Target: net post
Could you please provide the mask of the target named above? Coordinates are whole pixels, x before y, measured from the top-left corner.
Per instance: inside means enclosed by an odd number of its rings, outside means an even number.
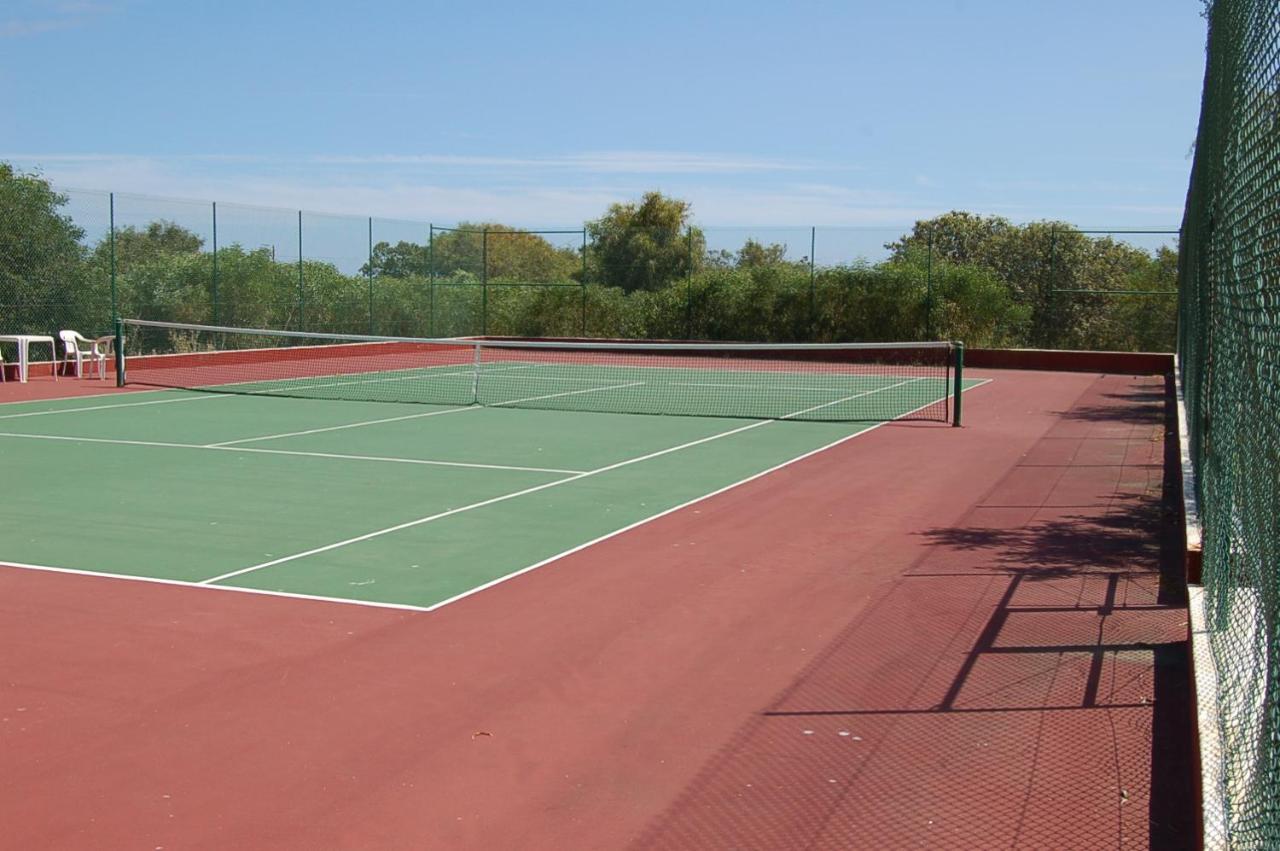
[[[952,425],[959,428],[962,424],[962,401],[964,358],[965,347],[963,342],[957,341],[953,343],[954,359],[954,388],[953,392],[954,400]]]
[[[472,404],[478,404],[478,385],[480,370],[482,347],[481,341],[475,341],[474,347],[472,393],[473,397]]]
[[[113,321],[114,327],[114,351],[116,378],[116,387],[124,387],[126,383],[124,347],[124,323],[120,317],[116,316]]]

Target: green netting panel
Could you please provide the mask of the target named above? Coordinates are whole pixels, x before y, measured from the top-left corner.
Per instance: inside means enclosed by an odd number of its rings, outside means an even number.
[[[1221,769],[1220,787],[1206,789],[1206,802],[1221,798],[1220,812],[1206,812],[1206,842],[1219,847],[1272,848],[1280,846],[1280,287],[1280,9],[1273,0],[1217,0],[1208,4],[1209,39],[1202,111],[1181,242],[1179,354],[1204,535],[1204,580],[1209,640],[1217,671],[1217,694],[1200,696],[1200,701],[1215,701],[1220,749],[1202,754],[1212,770]]]
[[[429,256],[429,225],[418,222],[374,218],[369,221],[369,259],[360,271],[371,289],[371,333],[401,336],[425,336],[431,334],[432,308]]]
[[[56,190],[38,178],[16,173],[0,162],[0,333],[55,336],[62,329],[73,329],[91,337],[107,333],[111,327],[110,258],[110,194],[103,192]],[[17,357],[11,348],[5,356],[11,363]]]

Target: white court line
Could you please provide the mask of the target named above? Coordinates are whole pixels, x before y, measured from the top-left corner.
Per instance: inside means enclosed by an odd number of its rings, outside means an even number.
[[[579,470],[533,467],[517,465],[506,465],[421,459],[411,459],[396,457],[388,457],[271,449],[252,447],[202,447],[201,449],[211,448],[217,451],[227,451],[311,457],[411,464],[478,469],[574,475],[584,472]]]
[[[356,599],[261,589],[238,586],[211,586],[192,581],[133,575],[10,561],[0,560],[0,570],[6,567],[117,580],[121,580],[190,588],[245,593],[266,596],[398,610],[418,612],[430,611],[426,607],[399,603],[360,600]]]
[[[108,405],[100,405],[21,413],[0,415],[0,419],[8,419],[61,414],[71,414],[91,411],[185,402],[206,401],[220,398],[225,399],[234,397],[230,395],[221,395],[197,394],[193,391],[191,395],[174,398]],[[174,392],[171,390],[143,391],[144,392]]]
[[[645,385],[645,381],[633,381],[578,390],[555,393],[485,404],[488,407],[500,407],[548,399],[628,388]]]
[[[489,407],[507,406],[527,402],[636,386],[644,382],[631,382],[622,384],[528,397],[487,405],[472,405],[400,416],[327,427],[206,444],[208,448],[230,447],[245,443],[270,440],[356,428],[380,424],[483,409]]]
[[[87,443],[125,445],[151,447],[265,454],[407,464],[418,465],[561,474],[577,474],[585,471],[577,470],[477,463],[395,457],[257,448],[188,444],[168,442],[17,433],[0,432],[0,437],[19,438]]]
[[[784,385],[771,385],[732,383],[663,381],[647,380],[645,383],[655,386],[725,388],[738,388],[756,391],[772,391],[772,390],[843,393],[854,388],[849,384],[839,387]],[[569,383],[595,383],[602,379],[598,377],[594,378],[567,376],[524,375],[516,379],[520,382],[531,381],[539,381]],[[869,380],[881,380],[905,377],[901,376],[856,376],[848,376],[852,380],[864,384]]]
[[[652,459],[743,432],[775,423],[781,420],[762,420],[681,444],[539,485],[458,507],[319,547],[232,571],[204,580],[200,584],[212,584],[285,563],[369,540],[472,510],[499,503]],[[853,395],[791,413],[780,419],[789,419],[856,398],[881,392],[919,379],[910,379],[897,384]]]
[[[234,398],[238,395],[268,395],[268,391],[253,393],[236,394],[205,390],[180,388],[164,388],[153,390],[136,391],[130,395],[158,394],[163,393],[185,393],[181,397],[106,405],[97,405],[10,414],[0,414],[0,419],[7,419],[60,414],[72,414],[81,412],[164,404]],[[503,371],[513,369],[530,368],[534,364],[519,366],[499,367],[481,372]],[[103,393],[88,397],[61,397],[52,401],[62,401],[78,398],[96,398],[101,395],[110,395],[111,389],[105,389]],[[256,380],[216,386],[239,386],[245,384],[262,383],[265,379]],[[426,370],[446,368],[445,366],[429,367],[416,367],[420,370]],[[471,371],[455,373],[447,373],[447,375],[470,375]],[[25,404],[20,401],[6,404]],[[271,392],[277,393],[282,391],[276,390]]]
[[[670,386],[746,389],[753,391],[793,391],[839,393],[853,389],[849,386],[833,387],[790,385],[768,385],[729,383],[695,382],[669,382]],[[915,377],[905,380],[930,380],[923,377]],[[874,376],[864,376],[868,379],[876,379],[881,378]]]
[[[292,382],[288,386],[249,391],[245,391],[246,395],[265,395],[289,393],[298,388],[306,390],[348,386],[359,386],[377,383],[464,376],[471,377],[476,373],[473,366],[462,371],[444,372],[432,372],[432,370],[458,367],[459,363],[447,365],[409,367],[396,370],[381,370],[374,373],[382,375],[388,372],[406,372],[413,371],[413,375],[398,375],[387,377],[317,383],[308,383],[308,377],[301,377],[274,379],[266,378],[228,384],[212,385],[210,392],[217,392],[216,388],[227,386],[240,386],[256,384]],[[480,370],[481,374],[531,368],[531,364],[503,366]]]
[[[342,425],[326,427],[283,433],[205,444],[205,448],[224,448],[250,442],[270,440],[355,428],[387,423],[469,411],[478,408],[472,404],[467,406],[450,408],[445,409],[358,422]]]

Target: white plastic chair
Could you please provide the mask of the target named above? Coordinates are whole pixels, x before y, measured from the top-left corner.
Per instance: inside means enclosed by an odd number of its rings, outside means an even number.
[[[100,380],[106,378],[106,355],[102,342],[111,338],[100,338],[93,340],[84,337],[74,330],[61,330],[58,335],[65,347],[63,362],[66,366],[74,359],[77,378],[83,378],[83,366],[85,358],[96,361]]]
[[[114,334],[109,334],[97,338],[94,342],[101,357],[110,368],[114,369],[115,359],[115,350],[116,338]],[[121,337],[120,341],[122,345],[125,343],[125,338]],[[106,378],[105,374],[100,373],[100,378]]]

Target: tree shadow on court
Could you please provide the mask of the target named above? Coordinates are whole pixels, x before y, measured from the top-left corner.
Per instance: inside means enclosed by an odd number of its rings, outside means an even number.
[[[1152,425],[1168,422],[1176,434],[1176,415],[1175,396],[1172,376],[1165,376],[1163,386],[1137,382],[1122,392],[1101,392],[1093,396],[1085,403],[1078,403],[1070,409],[1059,414],[1064,420],[1133,425]]]
[[[939,561],[945,561],[945,554],[966,553],[965,564],[985,563],[986,569],[1044,577],[1067,576],[1083,572],[1127,570],[1143,560],[1154,561],[1159,555],[1159,515],[1147,517],[1150,511],[1139,508],[1141,513],[1128,511],[1101,517],[1070,513],[1058,519],[1034,522],[1027,527],[1014,529],[955,527],[937,528],[922,533],[940,552]]]

